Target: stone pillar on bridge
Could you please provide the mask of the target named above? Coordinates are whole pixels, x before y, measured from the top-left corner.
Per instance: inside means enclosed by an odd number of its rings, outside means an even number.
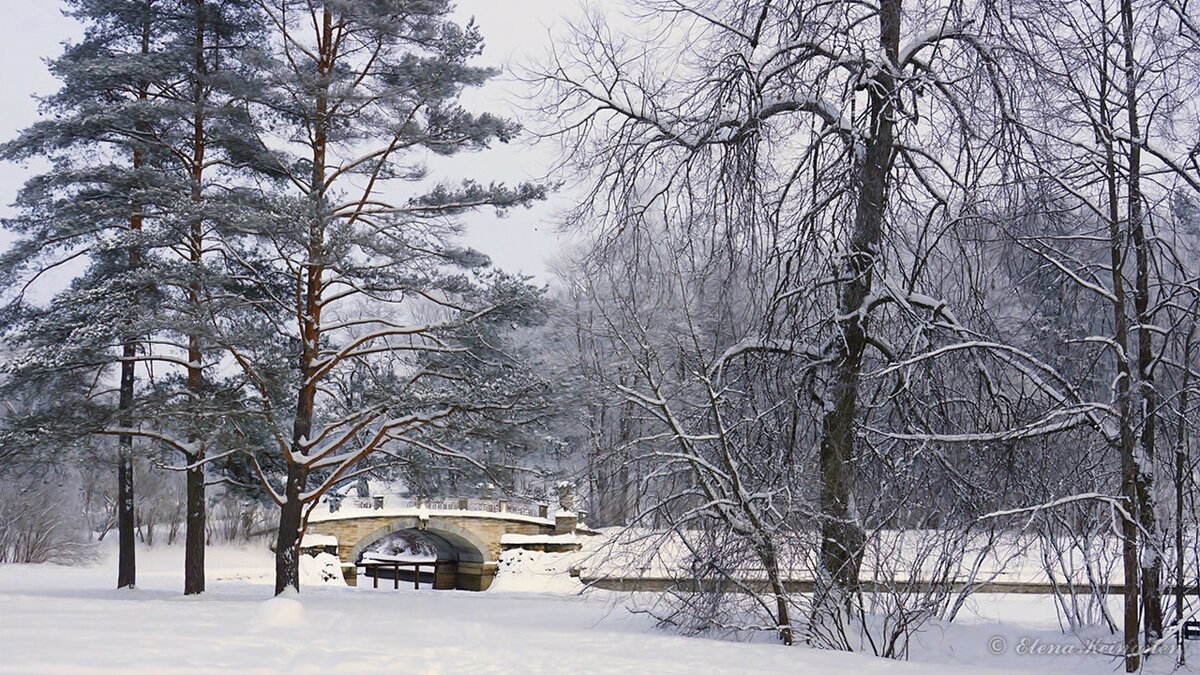
[[[578,521],[578,516],[574,510],[574,483],[567,481],[560,481],[556,486],[555,491],[558,497],[560,509],[555,515],[555,534],[566,534],[575,532]]]
[[[555,535],[574,533],[578,522],[578,517],[576,513],[568,511],[560,511],[555,514]]]
[[[560,481],[557,485],[555,491],[558,498],[561,510],[570,512],[574,510],[574,490],[575,486],[573,482],[569,481]]]

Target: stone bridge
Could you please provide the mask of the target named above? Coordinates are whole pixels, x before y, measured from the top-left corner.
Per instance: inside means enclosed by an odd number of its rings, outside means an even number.
[[[434,588],[484,591],[489,587],[496,572],[504,535],[557,535],[574,533],[578,515],[562,511],[551,516],[546,505],[515,505],[511,510],[506,500],[453,499],[439,500],[410,500],[376,497],[347,508],[343,507],[329,513],[315,513],[310,516],[303,548],[329,548],[333,543],[319,537],[336,537],[337,552],[348,584],[356,586],[358,564],[364,551],[371,545],[396,532],[409,531],[417,534],[438,550]],[[314,546],[308,544],[312,541],[320,542]]]

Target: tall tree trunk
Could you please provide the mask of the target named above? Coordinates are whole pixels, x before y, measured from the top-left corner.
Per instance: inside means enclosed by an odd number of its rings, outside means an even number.
[[[1119,177],[1113,132],[1115,116],[1110,110],[1109,99],[1114,86],[1107,53],[1100,53],[1098,62],[1097,93],[1099,121],[1095,131],[1103,146],[1111,279],[1113,297],[1111,301],[1117,375],[1114,385],[1119,421],[1118,447],[1121,463],[1120,492],[1128,514],[1136,518],[1138,499],[1138,475],[1134,412],[1132,401],[1133,374],[1130,359],[1128,327],[1128,305],[1124,273],[1125,245],[1121,230],[1120,199],[1118,185]],[[1123,604],[1123,635],[1126,672],[1136,672],[1141,664],[1139,637],[1141,610],[1140,604],[1139,523],[1127,517],[1121,517],[1122,566],[1124,579]],[[1106,6],[1101,5],[1101,25],[1109,26],[1109,18],[1104,12]]]
[[[186,517],[184,594],[189,595],[204,593],[205,588],[205,540],[206,536],[205,451],[202,442],[189,459],[186,484]],[[193,146],[191,170],[191,200],[196,208],[203,202],[202,186],[206,146],[205,127],[206,84],[201,79],[207,68],[204,55],[206,21],[205,12],[205,0],[194,0],[197,21],[194,41],[193,104]],[[193,312],[198,312],[201,302],[202,291],[199,278],[203,256],[203,226],[201,216],[197,213],[190,224],[188,248],[193,275],[188,288],[189,305]],[[203,348],[201,336],[193,332],[188,338],[187,388],[193,402],[199,402],[204,394],[204,387],[202,366]],[[193,433],[189,439],[190,446],[198,440]]]
[[[1118,373],[1115,385],[1119,422],[1119,451],[1121,462],[1121,493],[1129,514],[1136,511],[1138,470],[1136,464],[1133,412],[1130,398],[1132,374],[1129,362],[1127,302],[1123,273],[1124,255],[1120,226],[1118,179],[1114,143],[1112,135],[1102,130],[1104,142],[1110,262],[1113,299],[1112,303],[1116,365]],[[1134,672],[1140,667],[1140,653],[1138,639],[1140,625],[1139,590],[1140,568],[1138,558],[1139,524],[1129,518],[1121,518],[1122,560],[1124,579],[1124,613],[1123,630],[1126,672]],[[1101,120],[1110,120],[1107,103],[1108,77],[1106,66],[1102,66],[1099,97]]]
[[[133,467],[133,433],[121,433],[118,438],[118,486],[117,509],[118,551],[118,588],[133,588],[136,582],[135,541],[136,524]],[[130,334],[123,340],[118,403],[119,423],[123,429],[132,429],[135,423],[133,410],[135,391],[135,371],[138,342],[136,335]],[[142,264],[141,248],[134,244],[129,248],[127,263],[127,273],[135,273]],[[135,206],[129,227],[132,233],[141,232],[143,218],[139,207]],[[135,172],[142,167],[143,160],[141,151],[134,151],[133,162]],[[128,303],[136,309],[140,296],[136,290],[131,293]]]
[[[1153,333],[1148,329],[1153,320],[1150,309],[1150,290],[1149,245],[1146,237],[1140,176],[1141,170],[1141,126],[1139,117],[1132,0],[1121,0],[1121,15],[1124,57],[1125,105],[1129,135],[1127,212],[1129,233],[1135,250],[1135,280],[1134,303],[1138,327],[1138,389],[1142,427],[1140,460],[1137,464],[1137,502],[1135,506],[1140,524],[1148,540],[1142,542],[1141,598],[1144,612],[1144,638],[1147,645],[1162,637],[1163,619],[1161,590],[1162,562],[1158,544],[1163,543],[1158,526],[1154,490],[1156,413],[1157,400],[1153,369]]]
[[[133,434],[120,434],[118,438],[118,496],[117,500],[118,540],[118,588],[132,588],[136,585],[135,538],[135,505],[133,471]],[[135,373],[137,349],[137,336],[131,333],[123,340],[119,396],[119,422],[124,429],[132,429],[134,422],[133,407],[135,391]],[[126,272],[132,276],[142,265],[142,252],[140,246],[134,244],[129,247]],[[135,235],[143,229],[143,214],[141,205],[135,202],[132,207],[128,230]],[[150,21],[148,15],[142,26],[141,52],[144,56],[150,53]],[[144,153],[134,146],[132,164],[135,175],[143,169]],[[144,102],[148,97],[149,83],[143,80],[139,85],[138,98]],[[128,300],[135,313],[139,302],[139,294],[135,289]],[[153,1],[147,0],[147,11]]]
[[[126,433],[118,436],[117,497],[118,564],[117,588],[134,588],[136,581],[135,544],[135,516],[133,474],[133,435]],[[126,338],[122,349],[123,359],[121,366],[119,401],[119,422],[123,429],[133,428],[134,420],[132,411],[135,379],[134,374],[137,343],[131,338]],[[137,249],[131,249],[129,256],[131,266],[139,258]]]
[[[313,123],[312,158],[312,172],[309,197],[312,209],[307,245],[308,262],[302,274],[297,277],[297,322],[301,339],[299,370],[303,379],[298,392],[291,445],[291,455],[288,459],[288,477],[281,512],[276,555],[276,594],[291,586],[299,590],[298,554],[299,540],[304,527],[302,498],[307,477],[307,467],[303,464],[312,430],[318,384],[318,361],[320,352],[324,259],[326,157],[329,131],[328,95],[318,87]],[[335,55],[333,40],[334,29],[332,12],[327,6],[324,10],[319,45],[318,77],[323,86],[328,86],[328,76],[333,70]]]
[[[1191,366],[1193,347],[1197,324],[1194,316],[1185,341],[1182,361],[1184,365],[1178,403],[1179,415],[1174,469],[1175,509],[1174,545],[1175,551],[1175,619],[1177,624],[1181,629],[1186,610],[1184,582],[1185,566],[1184,530],[1185,484],[1188,478],[1188,429],[1189,421],[1187,415],[1191,382]],[[1178,633],[1178,665],[1183,666],[1186,662],[1186,652],[1182,629]]]
[[[186,532],[185,536],[184,591],[185,595],[199,594],[205,592],[205,548],[206,526],[205,479],[203,465],[188,468],[186,479]]]
[[[1108,180],[1109,200],[1110,261],[1113,271],[1115,341],[1121,353],[1116,355],[1118,372],[1116,397],[1119,416],[1119,450],[1121,461],[1121,493],[1128,512],[1132,513],[1138,498],[1137,480],[1138,472],[1135,455],[1135,443],[1130,395],[1131,372],[1127,358],[1127,328],[1125,312],[1126,305],[1123,279],[1121,274],[1122,256],[1116,204],[1116,175],[1110,172]],[[1139,588],[1140,569],[1138,550],[1139,536],[1138,523],[1124,516],[1121,520],[1122,556],[1124,579],[1124,620],[1123,624],[1126,672],[1136,672],[1140,665],[1138,636],[1140,627]]]
[[[833,586],[832,591],[846,601],[858,589],[864,535],[854,510],[853,495],[857,401],[863,354],[867,345],[866,318],[862,306],[871,291],[876,257],[880,246],[893,148],[894,79],[892,69],[881,66],[868,84],[871,131],[858,179],[858,201],[851,231],[839,301],[840,355],[833,368],[829,407],[823,419],[819,455],[821,515],[821,563]],[[898,59],[901,0],[882,0],[880,8],[880,47],[885,57],[895,63]]]
[[[795,641],[794,631],[790,621],[790,602],[789,595],[784,584],[775,547],[768,540],[760,545],[759,555],[765,571],[775,601],[777,630],[781,642],[787,646],[792,646]]]
[[[614,447],[619,450],[616,454],[617,469],[612,481],[615,483],[619,501],[618,505],[619,523],[625,525],[633,523],[640,511],[636,493],[638,486],[631,481],[630,466],[632,460],[629,449],[634,436],[633,425],[634,409],[631,401],[625,400],[619,405],[618,433]],[[624,373],[619,376],[620,386],[630,386],[632,382],[627,381],[627,377]]]
[[[303,505],[301,497],[305,487],[306,478],[303,468],[294,464],[289,465],[284,501],[280,509],[280,520],[277,536],[275,555],[275,595],[281,594],[289,588],[299,592],[299,548],[303,525]]]

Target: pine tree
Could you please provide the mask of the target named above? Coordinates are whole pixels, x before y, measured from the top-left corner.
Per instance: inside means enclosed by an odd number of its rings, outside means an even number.
[[[21,352],[11,381],[17,386],[37,380],[37,376],[77,379],[90,372],[95,384],[83,391],[88,403],[113,398],[104,384],[111,366],[119,367],[115,417],[116,427],[133,427],[136,367],[147,356],[141,338],[150,332],[157,289],[146,263],[161,251],[145,228],[156,215],[153,203],[169,190],[169,179],[155,170],[162,158],[154,138],[159,114],[150,96],[164,68],[156,49],[165,31],[162,1],[70,0],[70,13],[86,25],[84,36],[50,65],[63,87],[42,104],[49,117],[31,126],[3,148],[3,158],[13,160],[47,156],[54,164],[49,172],[30,179],[17,197],[22,216],[7,225],[23,237],[5,256],[4,265],[16,312],[10,315],[8,340]],[[118,588],[135,584],[133,471],[134,435],[121,432],[118,436]],[[39,278],[78,266],[82,260],[88,269],[44,308],[25,302],[26,289]],[[80,432],[97,430],[95,415],[59,416],[64,424],[86,423]],[[89,408],[82,401],[70,407],[71,411]]]
[[[420,188],[427,172],[419,165],[422,154],[451,155],[511,139],[518,125],[493,115],[468,113],[456,102],[463,88],[483,84],[495,71],[469,64],[482,50],[482,37],[474,25],[460,26],[451,21],[449,1],[305,2],[261,2],[274,29],[263,63],[263,94],[255,108],[282,151],[297,150],[287,166],[290,194],[277,196],[274,216],[255,221],[257,245],[245,257],[264,289],[286,283],[289,293],[269,296],[278,317],[275,347],[254,346],[229,338],[225,344],[256,385],[284,470],[278,478],[265,468],[259,474],[282,511],[276,545],[276,592],[298,587],[298,546],[308,512],[329,487],[352,474],[358,461],[381,449],[410,441],[418,430],[443,424],[455,415],[504,407],[510,392],[502,387],[461,391],[457,371],[422,367],[428,354],[469,352],[461,337],[487,321],[521,316],[537,295],[524,282],[502,275],[487,279],[476,273],[488,262],[483,255],[454,246],[456,214],[480,207],[510,208],[544,196],[544,187],[462,184]],[[335,386],[353,370],[368,389],[351,400]],[[279,352],[286,353],[288,372],[269,373]]]
[[[246,0],[215,2],[207,0],[174,0],[170,4],[170,40],[162,44],[163,59],[171,69],[156,94],[165,119],[159,138],[177,185],[174,201],[166,209],[163,237],[171,242],[171,254],[163,259],[158,276],[169,297],[164,318],[171,324],[160,341],[180,358],[182,375],[161,381],[154,419],[169,421],[170,429],[154,429],[154,437],[163,445],[178,452],[186,476],[185,595],[204,591],[205,485],[210,453],[231,432],[227,427],[240,413],[241,380],[208,376],[205,371],[215,363],[213,338],[208,317],[242,303],[242,299],[229,293],[231,285],[222,253],[234,215],[239,212],[235,187],[246,158],[263,149],[253,142],[253,128],[243,105],[249,82],[244,62],[236,56],[255,40],[259,27],[253,5]]]
[[[204,590],[205,476],[209,450],[236,434],[243,382],[236,377],[221,381],[205,376],[206,359],[213,364],[209,315],[242,302],[228,293],[230,284],[220,251],[232,215],[240,208],[233,182],[239,170],[265,154],[255,142],[242,98],[248,82],[235,53],[253,39],[257,15],[248,1],[154,0],[131,2],[76,0],[72,15],[86,25],[85,36],[51,65],[63,88],[44,103],[52,118],[37,123],[3,148],[7,159],[48,157],[54,170],[30,180],[18,198],[22,216],[8,225],[24,237],[7,255],[8,286],[15,294],[8,336],[24,355],[13,367],[12,387],[57,386],[79,398],[53,414],[62,432],[115,436],[118,447],[120,587],[134,584],[132,463],[135,437],[145,440],[145,450],[177,450],[188,478],[185,594]],[[25,301],[24,288],[46,274],[78,273],[80,262],[86,269],[45,308]],[[113,365],[120,365],[115,414],[103,414],[112,392],[103,386]],[[137,365],[159,364],[155,381],[135,384]]]

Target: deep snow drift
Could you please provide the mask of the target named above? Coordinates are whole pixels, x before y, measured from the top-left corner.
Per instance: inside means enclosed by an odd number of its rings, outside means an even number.
[[[677,636],[654,628],[653,620],[624,608],[629,596],[595,592],[582,597],[560,578],[544,592],[515,591],[540,585],[512,577],[547,567],[540,555],[527,555],[505,566],[494,590],[484,593],[307,586],[301,594],[271,599],[271,558],[267,551],[216,548],[209,551],[209,593],[199,598],[182,597],[182,550],[165,548],[139,552],[138,590],[112,590],[115,573],[111,555],[99,567],[78,569],[52,566],[0,565],[0,672],[27,673],[119,672],[460,673],[817,673],[1110,672],[1116,663],[1100,657],[1015,654],[1020,639],[1079,644],[1057,633],[1049,599],[981,595],[977,616],[944,630],[934,626],[908,664],[860,655]],[[1006,652],[996,657],[989,652],[990,639],[1002,634]],[[1173,660],[1166,655],[1158,660],[1165,667]]]

